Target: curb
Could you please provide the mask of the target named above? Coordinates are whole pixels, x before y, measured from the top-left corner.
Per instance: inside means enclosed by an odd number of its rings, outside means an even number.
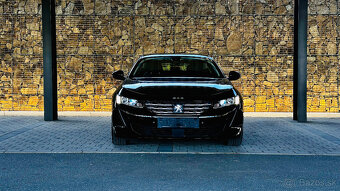
[[[111,116],[111,112],[83,112],[75,111],[77,112],[69,111],[61,111],[63,112],[58,112],[58,116],[64,117],[67,116],[84,116],[93,117],[98,116],[96,117],[105,116]],[[42,111],[0,111],[0,116],[44,116],[44,112]]]
[[[245,112],[244,115],[246,117],[264,117],[268,118],[275,117],[286,117],[293,118],[293,113],[291,112]],[[330,113],[312,112],[308,112],[307,114],[307,118],[340,118],[340,113]]]

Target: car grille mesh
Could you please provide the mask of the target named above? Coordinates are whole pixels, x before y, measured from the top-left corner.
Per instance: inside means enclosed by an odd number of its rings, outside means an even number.
[[[147,102],[149,103],[145,103],[146,108],[152,112],[158,115],[167,115],[176,114],[180,115],[182,114],[199,115],[206,111],[207,110],[211,107],[211,104],[209,103],[191,103],[179,104],[183,106],[183,112],[179,113],[175,113],[174,110],[174,106],[179,103],[153,103]]]

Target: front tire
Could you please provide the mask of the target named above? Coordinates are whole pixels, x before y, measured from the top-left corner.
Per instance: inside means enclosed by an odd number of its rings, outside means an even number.
[[[239,135],[238,135],[234,137],[230,137],[225,139],[224,142],[225,145],[234,146],[240,146],[242,144],[243,136],[243,129],[242,129]]]
[[[112,129],[111,127],[112,137],[112,143],[115,145],[125,145],[127,144],[127,140],[125,138],[119,137],[118,137],[114,131],[113,127]]]

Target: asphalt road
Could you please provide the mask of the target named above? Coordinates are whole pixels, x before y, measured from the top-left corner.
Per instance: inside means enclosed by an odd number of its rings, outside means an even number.
[[[247,154],[235,155],[209,155],[187,154],[100,154],[0,154],[0,190],[135,190],[243,190],[340,190],[340,156],[305,156],[271,155],[251,155]]]

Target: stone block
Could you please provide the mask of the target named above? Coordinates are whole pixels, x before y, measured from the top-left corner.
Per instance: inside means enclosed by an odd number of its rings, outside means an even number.
[[[174,53],[174,46],[173,42],[174,30],[173,30],[175,22],[173,18],[163,16],[165,17],[151,17],[147,18],[143,17],[136,17],[136,28],[134,33],[135,39],[134,37],[134,42],[136,49],[136,54],[144,54],[167,53]],[[171,39],[170,41],[167,39]]]
[[[185,17],[187,18],[177,19],[175,23],[175,53],[189,53],[209,55],[213,54],[214,46],[214,19],[210,17],[204,17],[200,18],[192,17]]]
[[[293,1],[287,0],[262,0],[260,1],[255,1],[255,13],[261,15],[288,15],[288,14],[292,15],[294,12],[294,5]]]
[[[259,55],[277,55],[284,54],[284,55],[293,53],[293,27],[294,21],[292,16],[255,16],[255,29],[256,33],[255,38],[255,53]]]
[[[203,15],[205,16],[214,14],[214,7],[213,2],[212,2],[208,0],[200,0],[196,1],[186,0],[176,0],[175,3],[175,13],[177,16],[181,16],[183,15],[185,16],[190,15],[188,16],[198,15],[202,16]]]
[[[337,32],[337,17],[335,16],[315,15],[317,16],[309,16],[308,19],[308,35],[309,33],[307,40],[307,52],[312,55],[317,54],[324,54],[333,55],[337,53],[338,52],[336,44],[338,35]]]
[[[94,4],[94,0],[56,0],[56,14],[59,15],[89,15],[94,13],[94,9],[95,5]],[[98,5],[99,7],[99,2]]]
[[[311,14],[336,14],[337,12],[337,5],[336,1],[332,0],[309,0],[308,12]]]

